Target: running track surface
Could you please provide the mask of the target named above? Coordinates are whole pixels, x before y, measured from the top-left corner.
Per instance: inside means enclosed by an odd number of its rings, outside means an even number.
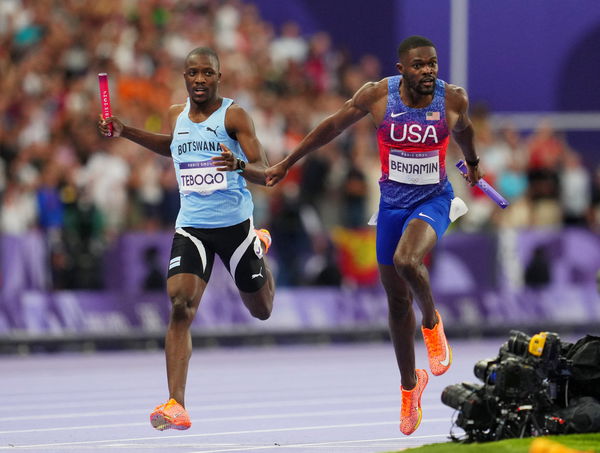
[[[440,402],[440,395],[445,386],[463,381],[477,382],[472,370],[475,362],[481,358],[495,357],[503,340],[451,340],[454,353],[454,364],[444,376],[431,376],[422,400],[423,422],[412,436],[403,436],[398,429],[400,399],[399,377],[390,343],[201,349],[195,349],[190,365],[186,401],[193,425],[188,431],[156,431],[149,425],[149,412],[167,398],[163,351],[41,355],[0,357],[0,396],[4,409],[0,415],[0,450],[18,450],[52,452],[119,451],[128,452],[278,452],[369,453],[396,450],[448,440],[453,410]],[[417,343],[417,367],[429,369],[423,343]]]

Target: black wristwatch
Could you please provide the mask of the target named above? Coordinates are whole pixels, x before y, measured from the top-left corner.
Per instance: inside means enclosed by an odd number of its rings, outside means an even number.
[[[473,161],[472,161],[465,159],[466,164],[472,167],[477,167],[480,161],[479,157],[478,157]]]
[[[238,158],[235,171],[239,173],[241,173],[245,170],[246,166],[246,162],[243,160]]]

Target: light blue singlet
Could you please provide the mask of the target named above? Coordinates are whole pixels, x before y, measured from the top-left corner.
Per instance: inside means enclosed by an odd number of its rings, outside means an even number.
[[[221,153],[220,142],[228,147],[237,158],[248,161],[238,142],[230,137],[225,128],[225,117],[227,110],[233,103],[233,99],[223,98],[221,107],[203,122],[198,123],[192,122],[189,118],[190,102],[188,98],[184,109],[177,118],[171,146],[171,151],[179,187],[181,204],[175,227],[215,228],[231,226],[241,223],[251,217],[253,212],[253,203],[244,178],[236,172],[218,172],[210,160]]]

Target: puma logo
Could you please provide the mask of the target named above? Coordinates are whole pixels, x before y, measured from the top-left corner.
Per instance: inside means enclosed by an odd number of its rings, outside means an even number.
[[[265,277],[262,274],[262,265],[259,271],[259,273],[253,274],[251,276],[252,280],[253,279],[260,277]]]
[[[206,130],[213,132],[215,135],[216,137],[217,135],[216,129],[217,130],[219,126],[216,126],[215,129],[209,128],[211,127],[206,126]]]

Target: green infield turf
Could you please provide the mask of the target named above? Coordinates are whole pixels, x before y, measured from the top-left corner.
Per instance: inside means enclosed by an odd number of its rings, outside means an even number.
[[[451,442],[426,445],[420,447],[407,449],[398,451],[414,453],[473,453],[477,452],[492,453],[528,453],[531,444],[535,438],[525,438],[523,439],[508,439],[496,442],[482,443],[463,444]],[[584,451],[591,451],[595,453],[600,453],[600,433],[592,433],[590,434],[578,434],[544,437],[573,449]]]

